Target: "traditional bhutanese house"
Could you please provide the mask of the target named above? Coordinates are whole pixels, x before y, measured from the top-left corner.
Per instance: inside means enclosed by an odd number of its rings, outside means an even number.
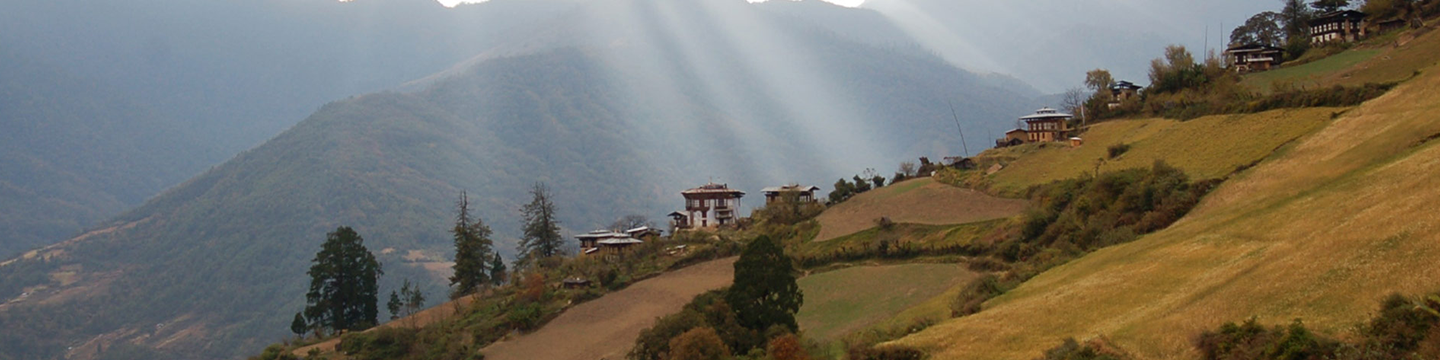
[[[663,235],[661,230],[651,228],[647,226],[644,226],[626,230],[625,233],[632,238],[650,241],[658,238]]]
[[[766,204],[770,204],[780,199],[783,194],[790,193],[797,193],[798,201],[803,202],[811,202],[815,201],[815,194],[820,188],[816,186],[803,186],[796,184],[791,184],[778,187],[769,187],[762,189],[766,200]]]
[[[589,233],[575,236],[580,242],[580,249],[582,254],[593,254],[604,248],[607,241],[618,239],[632,239],[629,234],[613,232],[608,230],[596,230]]]
[[[958,156],[943,157],[946,164],[951,167],[957,169],[968,170],[976,168],[978,166],[972,158]]]
[[[1037,110],[1035,114],[1026,116],[1019,118],[1027,124],[1027,133],[1028,137],[1027,142],[1041,142],[1062,141],[1067,138],[1069,133],[1072,129],[1069,127],[1068,122],[1074,116],[1046,107]]]
[[[1004,138],[998,139],[996,141],[996,147],[999,148],[1019,145],[1028,141],[1028,133],[1023,129],[1013,129],[1006,132]]]
[[[1110,90],[1112,94],[1112,99],[1107,105],[1108,108],[1113,109],[1122,105],[1124,101],[1138,96],[1138,91],[1143,88],[1128,81],[1118,81],[1110,86]]]
[[[1284,50],[1277,47],[1255,44],[1248,44],[1244,45],[1238,45],[1229,47],[1224,53],[1227,62],[1234,71],[1242,73],[1256,71],[1266,71],[1278,67],[1283,56]]]
[[[1312,45],[1335,42],[1351,42],[1362,39],[1367,35],[1363,23],[1367,15],[1361,12],[1352,10],[1344,10],[1322,14],[1309,22]]]
[[[671,217],[676,220],[675,227],[679,229],[704,228],[711,228],[734,223],[740,206],[740,199],[746,194],[742,191],[728,188],[726,184],[718,184],[710,183],[699,187],[683,191],[682,195],[686,202],[686,208],[684,213],[672,213]]]
[[[601,251],[613,252],[617,252],[636,245],[643,244],[645,241],[634,238],[628,237],[619,237],[606,239],[597,241],[597,243],[600,247]]]

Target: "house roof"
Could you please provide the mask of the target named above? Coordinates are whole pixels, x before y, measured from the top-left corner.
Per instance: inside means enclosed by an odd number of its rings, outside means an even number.
[[[685,213],[680,211],[676,211],[669,214],[667,214],[667,216],[672,217],[687,217],[689,216]]]
[[[1136,85],[1131,82],[1122,80],[1115,83],[1110,87],[1113,90],[1129,89],[1133,90],[1137,90],[1143,87]]]
[[[721,184],[710,183],[698,187],[683,191],[682,194],[730,194],[742,196],[746,193],[742,191],[728,188],[727,184]]]
[[[596,230],[589,233],[574,236],[578,239],[602,239],[622,237],[629,237],[629,235],[622,233],[618,233],[606,230]]]
[[[804,186],[793,184],[777,187],[767,187],[761,190],[762,192],[769,193],[777,193],[783,191],[792,191],[809,192],[816,191],[820,189],[818,186]]]
[[[1018,132],[1022,133],[1026,133],[1027,131],[1023,129],[1013,129],[1006,132],[1005,133],[1005,134],[1009,134]]]
[[[1043,107],[1036,110],[1035,114],[1022,117],[1019,119],[1028,121],[1037,120],[1048,120],[1060,118],[1073,118],[1073,115],[1060,112],[1057,110],[1047,107]]]
[[[1358,20],[1368,17],[1368,14],[1359,11],[1351,10],[1340,10],[1321,14],[1308,22],[1312,26],[1326,24],[1344,20]]]
[[[1230,54],[1256,52],[1283,52],[1282,48],[1271,46],[1255,43],[1251,43],[1247,44],[1241,44],[1228,47],[1225,53]]]
[[[596,242],[601,245],[618,245],[639,244],[645,242],[641,240],[628,237],[621,238],[614,238],[603,240]]]

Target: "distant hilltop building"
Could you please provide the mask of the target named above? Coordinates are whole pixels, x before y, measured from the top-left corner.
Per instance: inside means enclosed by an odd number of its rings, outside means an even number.
[[[589,233],[574,236],[579,240],[581,253],[587,255],[595,254],[604,251],[620,251],[632,246],[644,243],[646,238],[652,240],[661,234],[657,231],[645,226],[620,232],[605,230],[596,230]]]
[[[1230,69],[1242,73],[1258,71],[1266,71],[1278,67],[1284,55],[1284,50],[1277,47],[1258,44],[1232,45],[1223,54]]]
[[[1362,12],[1351,10],[1344,10],[1321,14],[1309,22],[1310,27],[1311,41],[1313,45],[1336,42],[1347,43],[1363,39],[1366,35],[1364,21],[1368,15]]]
[[[669,214],[673,221],[672,225],[677,229],[711,228],[734,223],[738,216],[737,212],[740,206],[740,199],[746,194],[742,191],[728,188],[726,184],[710,183],[699,187],[683,191],[682,195],[685,199],[686,204],[684,212],[677,211]]]
[[[1016,129],[1005,132],[1005,138],[997,139],[996,146],[1001,147],[1018,145],[1022,143],[1067,141],[1073,129],[1069,126],[1069,122],[1075,116],[1047,107],[1039,108],[1035,113],[1020,118],[1026,125],[1026,129]]]
[[[1110,109],[1114,109],[1121,106],[1127,100],[1138,97],[1139,90],[1143,87],[1134,84],[1131,82],[1122,80],[1115,83],[1110,86],[1111,95],[1111,101],[1106,105]]]
[[[796,193],[799,202],[811,202],[815,201],[815,194],[820,188],[816,186],[803,186],[796,184],[791,184],[777,187],[768,187],[761,190],[764,195],[766,200],[766,204],[772,203],[780,199],[781,195],[788,193]]]

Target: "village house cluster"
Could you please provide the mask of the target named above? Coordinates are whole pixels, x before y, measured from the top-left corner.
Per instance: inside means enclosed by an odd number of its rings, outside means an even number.
[[[1320,46],[1333,43],[1347,43],[1363,40],[1367,35],[1367,13],[1351,10],[1342,10],[1321,14],[1308,22],[1311,46]],[[1224,51],[1225,60],[1230,69],[1241,73],[1270,70],[1278,67],[1284,58],[1285,50],[1281,48],[1262,44],[1249,43],[1245,44],[1234,44]],[[1391,20],[1378,25],[1382,31],[1393,29],[1403,25],[1403,21]]]
[[[707,183],[707,184],[680,192],[685,201],[685,210],[669,213],[673,231],[683,231],[695,229],[715,229],[723,226],[735,224],[739,217],[741,198],[747,194],[743,191],[731,188],[726,184]],[[621,231],[605,229],[575,236],[579,242],[581,254],[588,255],[608,253],[618,253],[630,247],[659,239],[663,231],[645,226]],[[815,194],[820,188],[816,186],[804,186],[796,184],[774,187],[769,187],[762,189],[767,204],[777,201],[792,193],[799,202],[816,202]]]

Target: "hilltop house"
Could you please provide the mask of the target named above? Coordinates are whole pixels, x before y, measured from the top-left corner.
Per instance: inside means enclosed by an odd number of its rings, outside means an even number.
[[[631,246],[644,243],[644,241],[634,237],[627,231],[627,233],[622,233],[605,230],[596,230],[589,233],[575,236],[580,242],[580,250],[582,254],[589,255],[595,254],[605,250],[622,250]]]
[[[1311,41],[1313,45],[1318,45],[1333,42],[1352,42],[1362,39],[1367,35],[1363,23],[1368,15],[1362,12],[1351,10],[1344,10],[1322,14],[1309,21]]]
[[[1237,72],[1242,73],[1256,71],[1267,71],[1279,66],[1285,50],[1276,47],[1258,44],[1232,45],[1223,53],[1230,68]]]
[[[731,189],[725,184],[718,184],[710,183],[699,187],[683,191],[681,195],[685,198],[686,206],[684,212],[674,212],[669,215],[673,220],[672,225],[676,229],[712,228],[733,223],[737,217],[737,212],[740,206],[740,198],[746,194],[742,191]]]
[[[1069,134],[1072,130],[1067,122],[1073,118],[1072,115],[1060,112],[1054,109],[1046,107],[1037,110],[1034,114],[1019,118],[1026,123],[1027,128],[1026,133],[1027,137],[1027,142],[1044,142],[1063,141],[1067,139]]]
[[[1106,105],[1110,109],[1114,109],[1121,106],[1125,101],[1134,98],[1138,96],[1138,91],[1143,88],[1128,81],[1121,80],[1115,83],[1110,86],[1111,96],[1112,94],[1111,101]]]
[[[803,186],[796,184],[791,184],[778,187],[768,187],[761,190],[764,193],[767,205],[776,201],[780,200],[780,196],[785,193],[796,193],[799,202],[811,202],[815,201],[815,194],[820,188],[816,186]]]
[[[999,148],[1019,145],[1025,143],[1028,139],[1028,135],[1025,129],[1013,129],[1006,132],[1004,137],[996,140],[996,148]]]

